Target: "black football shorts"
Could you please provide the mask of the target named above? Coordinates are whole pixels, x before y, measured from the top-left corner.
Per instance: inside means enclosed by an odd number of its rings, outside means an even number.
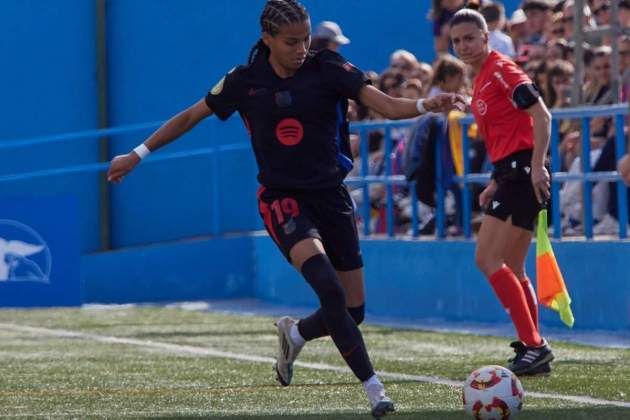
[[[536,218],[541,207],[536,198],[531,180],[531,167],[532,149],[516,152],[496,162],[493,175],[498,187],[486,210],[486,214],[504,221],[511,217],[512,225],[528,230],[533,232]]]
[[[337,271],[348,271],[364,267],[360,250],[353,203],[349,193],[344,184],[332,189],[316,190],[278,190],[261,187],[258,192],[259,213],[263,219],[266,229],[285,257],[290,261],[290,251],[295,244],[307,238],[316,238],[322,241],[325,251]]]

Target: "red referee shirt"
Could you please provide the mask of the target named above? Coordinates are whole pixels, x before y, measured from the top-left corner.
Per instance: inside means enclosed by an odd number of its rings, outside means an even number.
[[[532,83],[528,76],[510,59],[492,50],[475,78],[472,101],[472,111],[486,145],[491,161],[495,162],[517,151],[534,148],[533,124],[533,118],[526,112],[518,108],[512,99],[514,91],[518,86],[524,83]]]

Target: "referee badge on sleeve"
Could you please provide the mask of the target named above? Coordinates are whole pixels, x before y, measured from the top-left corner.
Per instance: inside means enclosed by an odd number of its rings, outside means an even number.
[[[222,92],[224,85],[225,77],[224,77],[212,88],[211,93],[213,95],[218,95]]]
[[[212,89],[210,93],[215,96],[220,94],[223,90],[225,80],[225,76],[219,80],[219,81]],[[231,74],[236,68],[237,67],[233,67],[227,74]]]

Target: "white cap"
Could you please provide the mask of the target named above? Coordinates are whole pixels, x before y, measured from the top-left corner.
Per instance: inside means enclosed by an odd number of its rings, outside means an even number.
[[[509,23],[512,24],[518,24],[523,23],[527,21],[527,17],[522,9],[516,9],[512,14]]]
[[[313,38],[321,38],[336,42],[338,44],[342,45],[346,45],[350,43],[350,39],[344,36],[338,24],[334,22],[330,21],[324,21],[319,24],[313,34]]]

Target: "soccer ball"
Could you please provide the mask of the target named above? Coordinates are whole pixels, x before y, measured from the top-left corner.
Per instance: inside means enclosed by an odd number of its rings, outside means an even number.
[[[524,394],[524,390],[520,381],[510,370],[500,366],[484,366],[472,372],[465,382],[463,389],[463,402],[465,411],[474,418],[480,420],[505,420],[514,419],[521,411]]]

